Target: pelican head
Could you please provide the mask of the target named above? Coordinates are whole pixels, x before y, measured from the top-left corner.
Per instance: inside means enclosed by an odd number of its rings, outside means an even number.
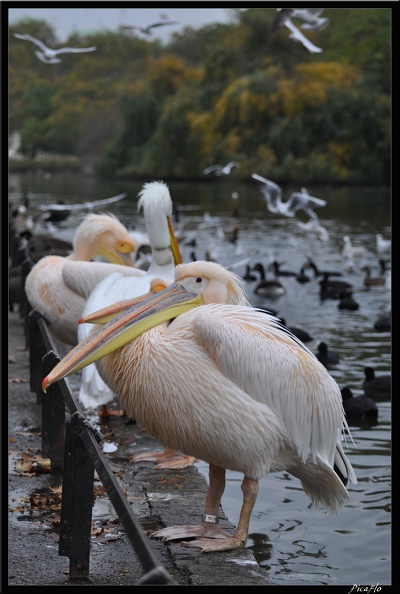
[[[123,224],[113,214],[88,214],[76,230],[74,237],[73,244],[75,259],[84,260],[89,260],[95,256],[101,256],[112,263],[134,266],[134,262],[132,258],[132,254],[136,249],[136,243],[132,238]]]
[[[191,309],[210,303],[249,305],[245,293],[244,284],[241,278],[214,262],[197,261],[178,265],[175,270],[175,281],[171,283],[159,278],[154,278],[151,283],[151,289],[149,293],[131,300],[122,301],[112,306],[104,308],[79,320],[79,323],[97,323],[102,325],[84,339],[57,364],[48,376],[43,379],[42,386],[44,392],[53,383],[81,369],[127,344],[151,328],[173,319]]]
[[[165,265],[169,263],[172,254],[175,266],[182,263],[182,259],[179,247],[178,242],[173,231],[171,220],[173,206],[168,187],[163,181],[155,181],[154,182],[146,183],[139,194],[138,210],[143,209],[146,221],[146,227],[148,235],[151,239],[153,257],[159,265]],[[168,223],[169,239],[165,236],[160,227],[160,221],[158,215],[165,215]]]

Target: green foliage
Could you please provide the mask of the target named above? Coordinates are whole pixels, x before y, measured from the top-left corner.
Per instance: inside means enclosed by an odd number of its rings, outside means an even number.
[[[61,64],[44,64],[36,58],[33,43],[14,38],[13,32],[32,34],[53,48],[59,45],[51,25],[41,20],[24,19],[9,29],[9,130],[21,132],[21,153],[33,157],[40,151],[77,156],[94,164],[98,173],[109,176],[124,175],[171,178],[198,177],[206,166],[216,162],[239,161],[242,167],[235,173],[247,179],[254,171],[281,182],[390,184],[390,108],[391,10],[387,8],[326,8],[324,13],[331,21],[323,31],[303,31],[312,42],[323,48],[323,54],[311,54],[300,44],[292,41],[285,27],[272,31],[276,8],[250,8],[241,11],[233,9],[231,23],[210,25],[197,30],[188,27],[174,36],[169,46],[145,40],[129,32],[100,31],[86,36],[72,34],[65,44],[75,46],[97,46],[96,51],[85,54],[63,54]]]

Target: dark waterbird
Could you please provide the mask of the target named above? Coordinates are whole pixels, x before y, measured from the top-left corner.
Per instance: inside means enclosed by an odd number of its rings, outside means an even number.
[[[346,310],[355,311],[359,309],[359,304],[353,297],[351,291],[347,290],[340,290],[338,293],[338,309],[342,310]]]
[[[381,316],[375,321],[373,328],[374,326],[374,330],[381,332],[386,332],[391,330],[391,316],[392,315],[389,314]]]
[[[315,354],[318,359],[325,367],[329,368],[330,366],[334,366],[338,364],[340,360],[338,353],[329,349],[327,343],[322,341],[318,343],[317,350]]]
[[[313,340],[313,338],[309,333],[302,329],[296,327],[290,326],[287,325],[285,319],[281,317],[279,318],[281,322],[281,323],[289,329],[291,333],[304,343],[309,342]]]
[[[376,400],[382,399],[383,400],[390,399],[391,391],[391,375],[389,374],[376,375],[374,368],[370,366],[364,366],[364,373],[365,377],[362,386],[365,395],[370,397]]]
[[[348,421],[376,422],[378,417],[378,409],[376,404],[372,398],[361,395],[355,397],[350,388],[344,386],[341,390],[343,405],[346,415]]]
[[[260,280],[254,288],[253,292],[261,296],[270,297],[277,297],[282,295],[286,292],[286,288],[281,284],[279,280],[275,279],[269,280],[266,278],[265,269],[261,263],[257,263],[253,266],[252,270],[260,273]]]

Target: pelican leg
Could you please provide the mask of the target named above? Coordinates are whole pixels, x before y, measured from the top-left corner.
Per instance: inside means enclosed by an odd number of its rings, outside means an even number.
[[[181,543],[185,546],[196,546],[201,548],[203,552],[222,551],[236,549],[245,548],[247,541],[249,528],[250,518],[258,494],[259,486],[259,481],[245,477],[242,483],[243,501],[237,528],[233,536],[229,535],[222,538],[210,537],[207,533],[204,537],[188,543]]]
[[[108,418],[111,416],[123,416],[126,414],[124,410],[111,410],[106,406],[108,405],[104,404],[98,413],[99,418]]]
[[[206,543],[221,542],[228,542],[232,535],[221,529],[218,523],[218,515],[220,502],[225,488],[225,469],[210,464],[209,471],[209,478],[210,480],[204,508],[203,521],[198,525],[173,526],[151,533],[150,537],[160,538],[164,541],[175,540],[181,540],[187,538],[197,539],[192,542],[182,543],[186,546],[198,546],[203,549],[202,540]]]

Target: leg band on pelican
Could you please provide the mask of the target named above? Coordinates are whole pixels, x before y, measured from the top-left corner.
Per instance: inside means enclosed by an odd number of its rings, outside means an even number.
[[[202,520],[200,520],[204,523],[217,524],[219,524],[219,517],[214,515],[207,514],[203,514],[202,516]]]

